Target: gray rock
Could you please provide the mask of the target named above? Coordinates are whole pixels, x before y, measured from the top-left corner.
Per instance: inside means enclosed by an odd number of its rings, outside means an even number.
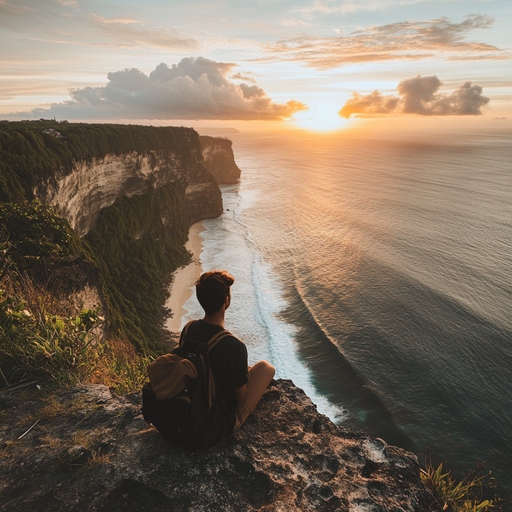
[[[362,433],[354,433],[338,427],[318,412],[308,397],[290,381],[280,380],[272,383],[255,411],[240,431],[207,450],[190,453],[167,443],[140,415],[141,395],[112,396],[105,386],[85,386],[58,394],[58,400],[63,406],[60,416],[44,417],[44,401],[37,406],[32,399],[29,404],[12,393],[0,395],[0,406],[7,418],[0,432],[1,461],[0,472],[0,511],[99,511],[103,512],[158,511],[334,511],[429,511],[430,497],[420,479],[418,460],[413,454]],[[20,441],[16,438],[39,416],[40,420],[37,426]]]

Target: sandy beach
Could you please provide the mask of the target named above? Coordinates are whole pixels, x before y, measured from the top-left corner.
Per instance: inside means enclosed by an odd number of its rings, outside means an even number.
[[[179,332],[181,329],[181,317],[186,312],[184,305],[194,292],[194,285],[197,278],[202,272],[200,257],[202,250],[202,245],[200,235],[204,228],[202,222],[197,222],[191,226],[189,233],[189,238],[185,246],[192,254],[192,260],[188,265],[181,267],[174,272],[169,298],[164,305],[172,311],[172,317],[168,318],[165,323],[165,328],[172,332]]]

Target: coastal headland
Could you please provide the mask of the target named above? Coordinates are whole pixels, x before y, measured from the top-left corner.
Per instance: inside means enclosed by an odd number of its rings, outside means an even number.
[[[429,510],[431,498],[421,480],[416,456],[365,434],[343,430],[317,411],[309,398],[289,381],[274,381],[253,416],[240,432],[206,451],[191,454],[170,446],[142,419],[140,390],[130,394],[113,395],[105,385],[87,383],[56,389],[37,379],[16,387],[8,373],[5,387],[0,392],[0,455],[2,459],[0,498],[3,510],[107,511],[118,510],[243,510]],[[66,221],[61,230],[69,230],[58,259],[38,256],[36,269],[31,275],[35,281],[44,277],[49,284],[66,275],[55,271],[71,258],[98,269],[86,278],[88,292],[80,301],[81,308],[99,306],[106,318],[105,338],[125,337],[144,356],[156,355],[166,349],[159,336],[166,306],[173,314],[164,325],[171,331],[178,331],[182,308],[200,271],[200,219],[222,215],[222,201],[218,184],[237,181],[241,173],[234,161],[230,140],[199,137],[193,129],[110,125],[83,125],[22,122],[0,125],[2,177],[0,185],[0,202],[12,205],[36,199],[51,206]],[[13,233],[3,232],[4,260],[16,256]],[[164,285],[174,271],[173,293],[168,298]],[[81,293],[79,281],[69,291],[69,300]],[[28,215],[28,207],[11,209],[18,215]],[[12,270],[2,262],[2,277]]]

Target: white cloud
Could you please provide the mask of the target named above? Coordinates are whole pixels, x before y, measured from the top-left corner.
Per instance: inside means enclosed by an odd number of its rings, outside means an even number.
[[[183,36],[175,29],[150,29],[144,28],[143,24],[135,19],[127,18],[112,18],[108,19],[95,14],[90,14],[88,21],[91,26],[97,30],[105,38],[118,42],[124,46],[163,48],[169,50],[179,50],[192,51],[197,50],[201,47],[196,38]]]
[[[442,18],[426,21],[406,21],[369,27],[348,34],[331,37],[320,37],[305,35],[283,40],[267,46],[267,60],[274,61],[302,62],[307,66],[319,69],[333,69],[347,64],[396,60],[415,60],[442,55],[449,59],[463,60],[468,59],[494,59],[509,58],[506,52],[494,46],[479,42],[466,42],[467,33],[475,29],[489,29],[493,24],[494,20],[488,16],[472,15],[458,23]]]
[[[241,73],[237,73],[231,77],[234,80],[240,80],[245,82],[256,83],[256,80],[250,77],[241,74]]]
[[[226,78],[235,64],[216,62],[201,57],[183,59],[176,65],[160,64],[148,75],[134,68],[109,73],[107,86],[100,87],[87,87],[70,91],[71,100],[60,103],[54,103],[48,108],[13,114],[17,117],[25,117],[31,115],[37,117],[54,117],[70,119],[107,119],[111,118],[132,119],[206,119],[277,120],[290,117],[296,112],[307,109],[306,105],[293,100],[283,104],[274,103],[261,88],[255,85],[250,86],[244,83],[237,85]]]
[[[353,92],[352,98],[348,100],[339,112],[340,117],[350,118],[352,114],[361,114],[365,116],[380,114],[415,114],[425,116],[438,115],[442,116],[451,115],[482,115],[482,110],[489,102],[489,98],[482,95],[482,87],[467,81],[450,94],[439,93],[438,91],[442,84],[436,75],[423,77],[419,76],[401,81],[397,87],[398,95],[383,95],[377,90],[367,95],[361,95]]]
[[[433,0],[344,0],[340,2],[329,1],[314,1],[311,5],[297,9],[297,11],[302,13],[308,17],[312,17],[315,13],[326,14],[346,14],[361,11],[376,11],[395,7],[418,4]],[[441,0],[439,1],[452,2],[457,0]]]
[[[280,25],[288,27],[307,27],[311,25],[311,24],[305,22],[300,20],[292,19],[287,19],[285,20],[281,20],[279,23]]]

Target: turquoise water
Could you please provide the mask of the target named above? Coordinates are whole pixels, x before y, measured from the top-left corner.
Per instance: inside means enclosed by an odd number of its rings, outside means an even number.
[[[226,269],[234,275],[233,304],[227,315],[227,327],[247,343],[251,362],[268,358],[276,367],[278,377],[290,378],[306,391],[323,413],[346,428],[361,429],[419,454],[431,447],[434,461],[443,461],[460,473],[485,460],[504,488],[511,489],[512,473],[512,283],[512,136],[455,134],[441,138],[394,139],[332,136],[243,134],[230,136],[242,175],[239,185],[223,187],[224,216],[204,222],[202,263],[205,270]],[[182,322],[201,313],[193,299],[186,306],[189,312]]]

